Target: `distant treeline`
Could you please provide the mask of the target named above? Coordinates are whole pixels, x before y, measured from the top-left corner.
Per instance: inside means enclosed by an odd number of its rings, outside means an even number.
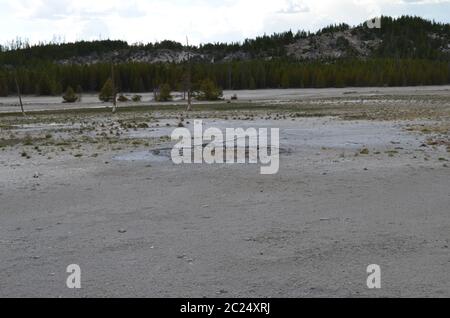
[[[363,60],[339,60],[332,62],[296,62],[288,60],[258,60],[211,64],[199,63],[191,63],[192,83],[195,85],[205,79],[210,79],[223,89],[303,88],[343,87],[354,86],[394,86],[439,85],[450,83],[450,65],[448,61],[413,59],[380,59]],[[0,96],[16,93],[15,78],[16,76],[23,94],[47,95],[59,95],[69,87],[79,87],[86,92],[98,92],[111,75],[111,64],[75,65],[66,65],[47,63],[32,68],[24,67],[13,69],[0,69]],[[169,84],[173,90],[185,90],[188,64],[164,64],[126,63],[114,66],[117,86],[121,92],[137,92],[152,91],[164,84]]]
[[[19,38],[12,41],[8,44],[4,46],[0,46],[0,65],[33,65],[37,63],[46,62],[59,61],[69,59],[73,57],[82,57],[94,55],[100,57],[108,53],[124,50],[130,53],[138,51],[154,52],[160,50],[166,50],[177,51],[188,50],[200,54],[212,54],[217,61],[229,53],[243,52],[247,53],[250,57],[255,58],[265,56],[280,57],[285,55],[285,46],[292,43],[297,40],[311,35],[311,33],[299,31],[295,34],[291,31],[261,36],[254,39],[246,39],[241,43],[237,42],[231,43],[211,43],[188,47],[178,42],[166,40],[160,42],[143,44],[143,43],[128,44],[126,41],[118,40],[81,41],[73,43],[42,43],[35,45],[31,45],[25,40]]]
[[[152,52],[160,50],[180,51],[186,48],[196,53],[213,55],[216,61],[231,53],[244,52],[250,59],[279,58],[286,58],[286,46],[294,43],[300,39],[316,37],[326,33],[335,33],[349,30],[364,41],[379,40],[381,44],[371,57],[376,58],[409,58],[432,59],[450,59],[449,52],[443,52],[442,48],[447,49],[450,37],[450,25],[426,20],[419,17],[405,16],[394,18],[382,16],[380,29],[370,29],[363,23],[353,29],[347,24],[331,25],[322,29],[315,33],[306,32],[302,30],[296,32],[290,31],[268,35],[259,36],[253,39],[247,39],[241,42],[225,43],[210,43],[187,47],[180,43],[168,40],[159,42],[146,44],[142,43],[129,44],[125,41],[115,40],[81,41],[73,43],[62,43],[54,42],[31,45],[28,41],[19,38],[4,45],[0,45],[0,65],[19,66],[32,66],[45,62],[52,62],[66,60],[75,57],[96,56],[101,57],[105,54],[124,50],[130,53],[136,51],[143,51]]]
[[[262,36],[237,43],[214,43],[188,47],[190,51],[214,57],[215,63],[200,61],[192,61],[192,83],[195,85],[205,79],[210,79],[223,89],[299,88],[324,87],[431,85],[449,84],[450,40],[450,24],[437,23],[416,17],[405,16],[399,18],[381,17],[381,29],[369,29],[364,23],[354,29],[345,24],[333,25],[321,30],[314,34],[301,31],[295,33],[291,31]],[[79,88],[86,92],[98,92],[111,74],[111,64],[106,55],[120,51],[131,54],[135,50],[153,51],[164,50],[178,51],[187,49],[182,44],[171,41],[145,44],[139,43],[131,45],[124,41],[115,41],[111,40],[69,43],[42,43],[35,46],[18,39],[0,48],[0,96],[16,93],[15,77],[23,94],[50,95],[60,94],[68,87]],[[381,44],[367,58],[351,54],[346,59],[305,61],[294,60],[286,54],[286,46],[304,38],[314,39],[324,33],[337,33],[342,31],[354,33],[362,41],[375,41]],[[188,65],[184,63],[177,64],[171,63],[162,64],[136,63],[116,61],[116,78],[119,89],[124,92],[136,92],[151,91],[166,83],[173,89],[182,90],[187,86],[186,80]],[[105,63],[98,64],[67,64],[60,61],[85,56],[96,56]],[[246,58],[239,60],[223,62],[226,55],[237,52],[244,53]]]

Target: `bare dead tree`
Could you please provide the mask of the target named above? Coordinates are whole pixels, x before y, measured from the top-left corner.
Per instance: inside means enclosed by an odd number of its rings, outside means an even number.
[[[113,106],[112,113],[116,113],[117,111],[117,94],[115,81],[114,64],[113,62],[111,65],[111,78],[113,90]]]
[[[228,66],[228,86],[229,90],[232,90],[232,72],[231,63],[229,63]]]
[[[192,86],[191,79],[192,81],[191,66],[190,56],[189,47],[189,42],[188,37],[186,37],[187,45],[187,55],[188,53],[187,60],[187,69],[188,67],[187,76],[187,92],[188,98],[187,111],[192,111],[192,94],[191,89],[192,91]]]
[[[181,85],[182,85],[183,95],[183,100],[186,100],[187,96],[187,73],[186,71],[183,75]]]
[[[22,100],[20,87],[18,79],[17,71],[14,71],[14,79],[16,87],[18,97],[20,106],[21,108],[22,115],[25,116],[26,114],[24,110],[23,104]]]

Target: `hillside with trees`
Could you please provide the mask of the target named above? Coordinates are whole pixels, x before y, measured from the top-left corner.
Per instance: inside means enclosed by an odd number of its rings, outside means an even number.
[[[121,92],[137,92],[151,91],[165,85],[177,90],[186,90],[186,70],[191,69],[193,89],[197,89],[208,80],[223,89],[298,88],[323,87],[372,86],[439,85],[450,83],[450,24],[441,24],[415,17],[406,16],[396,19],[382,16],[380,29],[370,29],[364,24],[354,27],[344,24],[329,26],[315,33],[300,31],[295,33],[291,31],[249,39],[239,43],[214,43],[188,47],[173,41],[145,44],[141,43],[130,45],[126,42],[109,40],[102,41],[67,43],[43,43],[33,46],[19,39],[0,47],[0,97],[16,93],[16,79],[23,94],[48,95],[60,95],[71,87],[84,92],[99,92],[110,78],[111,63],[115,64],[117,90]]]

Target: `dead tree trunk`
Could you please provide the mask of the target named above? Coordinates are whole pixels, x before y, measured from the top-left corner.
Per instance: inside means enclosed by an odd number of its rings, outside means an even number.
[[[192,111],[192,95],[191,91],[192,87],[191,80],[192,80],[191,75],[191,68],[190,57],[189,46],[189,42],[188,38],[186,38],[187,42],[188,58],[187,64],[188,63],[187,85],[187,94],[188,100],[187,111]]]
[[[24,116],[26,115],[24,109],[22,100],[20,87],[17,76],[17,73],[15,73],[14,76],[15,83],[18,97],[20,106],[21,108],[22,115]]]
[[[116,88],[115,77],[114,68],[114,64],[112,64],[111,67],[111,76],[113,91],[113,106],[112,113],[116,113],[117,109],[117,100],[116,96],[117,96]]]
[[[228,89],[231,90],[232,90],[232,71],[231,64],[229,64],[228,67]]]

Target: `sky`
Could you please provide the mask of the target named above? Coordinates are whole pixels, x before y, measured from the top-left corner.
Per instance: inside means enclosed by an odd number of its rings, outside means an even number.
[[[382,15],[399,16],[406,14],[419,16],[441,22],[450,22],[450,0],[0,0],[0,45],[18,37],[27,40],[31,43],[46,42],[54,40],[69,42],[80,40],[111,39],[127,40],[129,43],[161,41],[167,39],[185,43],[187,35],[191,44],[214,42],[229,42],[240,41],[260,35],[291,30],[315,31],[330,24],[345,22],[351,25],[356,25],[373,17]]]

